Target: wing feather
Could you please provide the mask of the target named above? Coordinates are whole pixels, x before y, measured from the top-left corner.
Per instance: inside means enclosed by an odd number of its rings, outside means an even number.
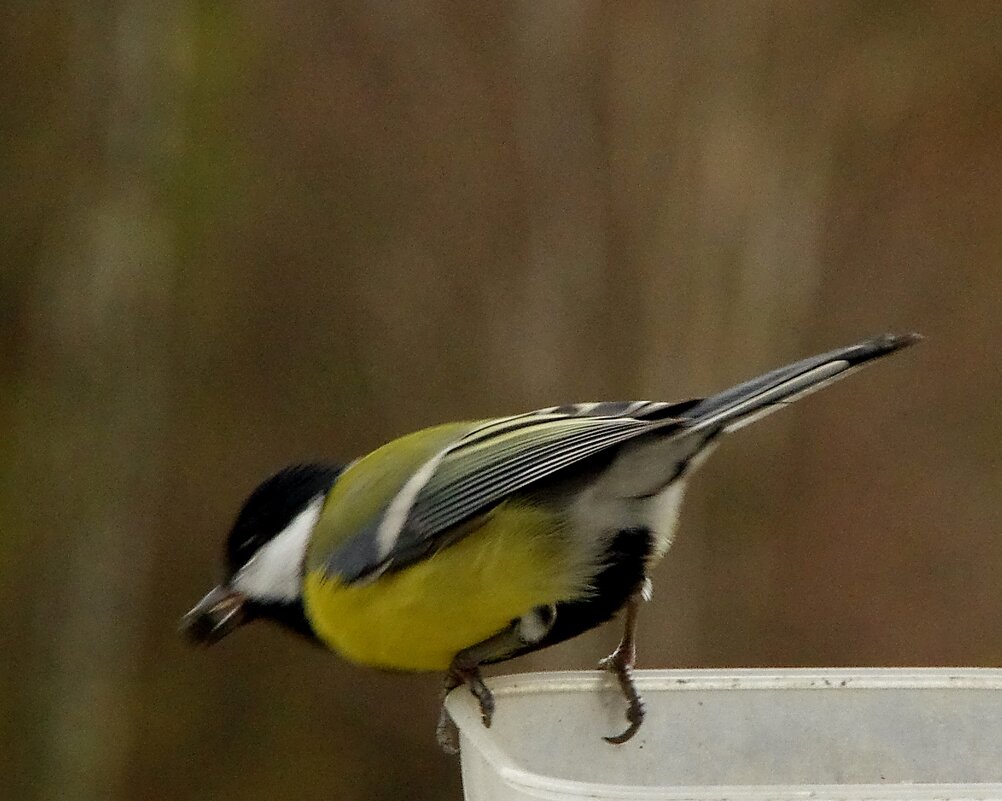
[[[548,424],[545,431],[531,431],[515,447],[505,448],[506,452],[481,454],[476,463],[468,463],[465,448],[458,449],[447,456],[441,470],[434,475],[419,495],[405,525],[405,531],[447,527],[458,522],[474,511],[563,468],[637,435],[650,427],[650,423],[619,418],[604,420],[600,418],[582,430],[576,427]]]
[[[466,532],[460,524],[488,511],[511,495],[588,458],[650,431],[674,423],[658,415],[665,405],[643,403],[644,410],[653,405],[651,420],[624,414],[629,408],[640,409],[636,404],[591,404],[553,409],[490,422],[470,432],[436,456],[437,463],[430,476],[417,493],[393,537],[374,563],[350,576],[341,575],[341,580],[360,580],[370,575],[399,570],[433,552],[447,546]]]

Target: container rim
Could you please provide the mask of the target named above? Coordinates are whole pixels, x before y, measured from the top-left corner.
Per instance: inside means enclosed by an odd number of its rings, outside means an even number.
[[[652,799],[733,799],[794,801],[848,798],[872,801],[908,799],[1002,799],[1002,783],[920,784],[756,785],[699,785],[662,788],[637,785],[600,785],[536,773],[523,769],[483,727],[476,702],[462,686],[448,694],[444,704],[464,736],[507,784],[534,792],[542,799],[553,793],[580,797]],[[1002,690],[1002,668],[969,667],[901,667],[895,668],[776,668],[635,670],[634,680],[640,691],[684,691],[811,690],[834,692],[850,689],[921,689]],[[487,681],[495,696],[595,692],[610,684],[610,675],[596,670],[537,672],[496,676]]]

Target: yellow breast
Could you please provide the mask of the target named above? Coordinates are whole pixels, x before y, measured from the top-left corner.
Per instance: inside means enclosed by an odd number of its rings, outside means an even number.
[[[558,518],[549,512],[508,502],[498,507],[471,532],[456,543],[400,571],[384,575],[370,583],[344,585],[313,569],[307,573],[304,590],[305,607],[313,628],[326,644],[349,660],[366,665],[414,671],[446,670],[457,652],[485,640],[534,607],[582,595],[581,577],[570,569]]]

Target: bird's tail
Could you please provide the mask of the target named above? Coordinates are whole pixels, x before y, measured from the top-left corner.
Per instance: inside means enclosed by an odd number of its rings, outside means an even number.
[[[709,435],[736,430],[806,395],[845,377],[872,361],[916,342],[923,338],[918,333],[899,334],[887,334],[853,345],[810,357],[764,374],[715,395],[705,398],[686,410],[685,417],[691,421],[687,428],[689,433],[704,432]]]
[[[684,474],[702,463],[722,434],[738,429],[802,397],[850,374],[867,363],[918,341],[921,337],[916,334],[886,335],[811,357],[772,371],[711,396],[664,409],[671,414],[649,436],[626,445],[616,461],[604,474],[602,492],[609,497],[649,497],[659,494]]]
[[[600,495],[612,498],[648,498],[660,494],[685,474],[702,463],[722,434],[739,428],[806,395],[850,374],[867,363],[918,341],[921,337],[917,334],[886,335],[811,357],[764,374],[712,396],[671,406],[660,411],[667,416],[648,435],[624,446],[614,463],[603,474]],[[680,494],[672,501],[677,506]]]

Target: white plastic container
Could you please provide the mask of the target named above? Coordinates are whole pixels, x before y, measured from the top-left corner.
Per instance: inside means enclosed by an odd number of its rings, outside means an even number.
[[[610,678],[596,671],[516,675],[489,680],[498,704],[492,729],[483,728],[475,701],[463,687],[449,695],[447,706],[460,728],[464,790],[467,801],[715,799],[733,801],[779,799],[953,800],[1002,798],[1002,669],[838,669],[637,671],[634,677],[646,703],[647,717],[638,734],[626,744],[614,747],[600,738],[625,729],[624,702]]]

